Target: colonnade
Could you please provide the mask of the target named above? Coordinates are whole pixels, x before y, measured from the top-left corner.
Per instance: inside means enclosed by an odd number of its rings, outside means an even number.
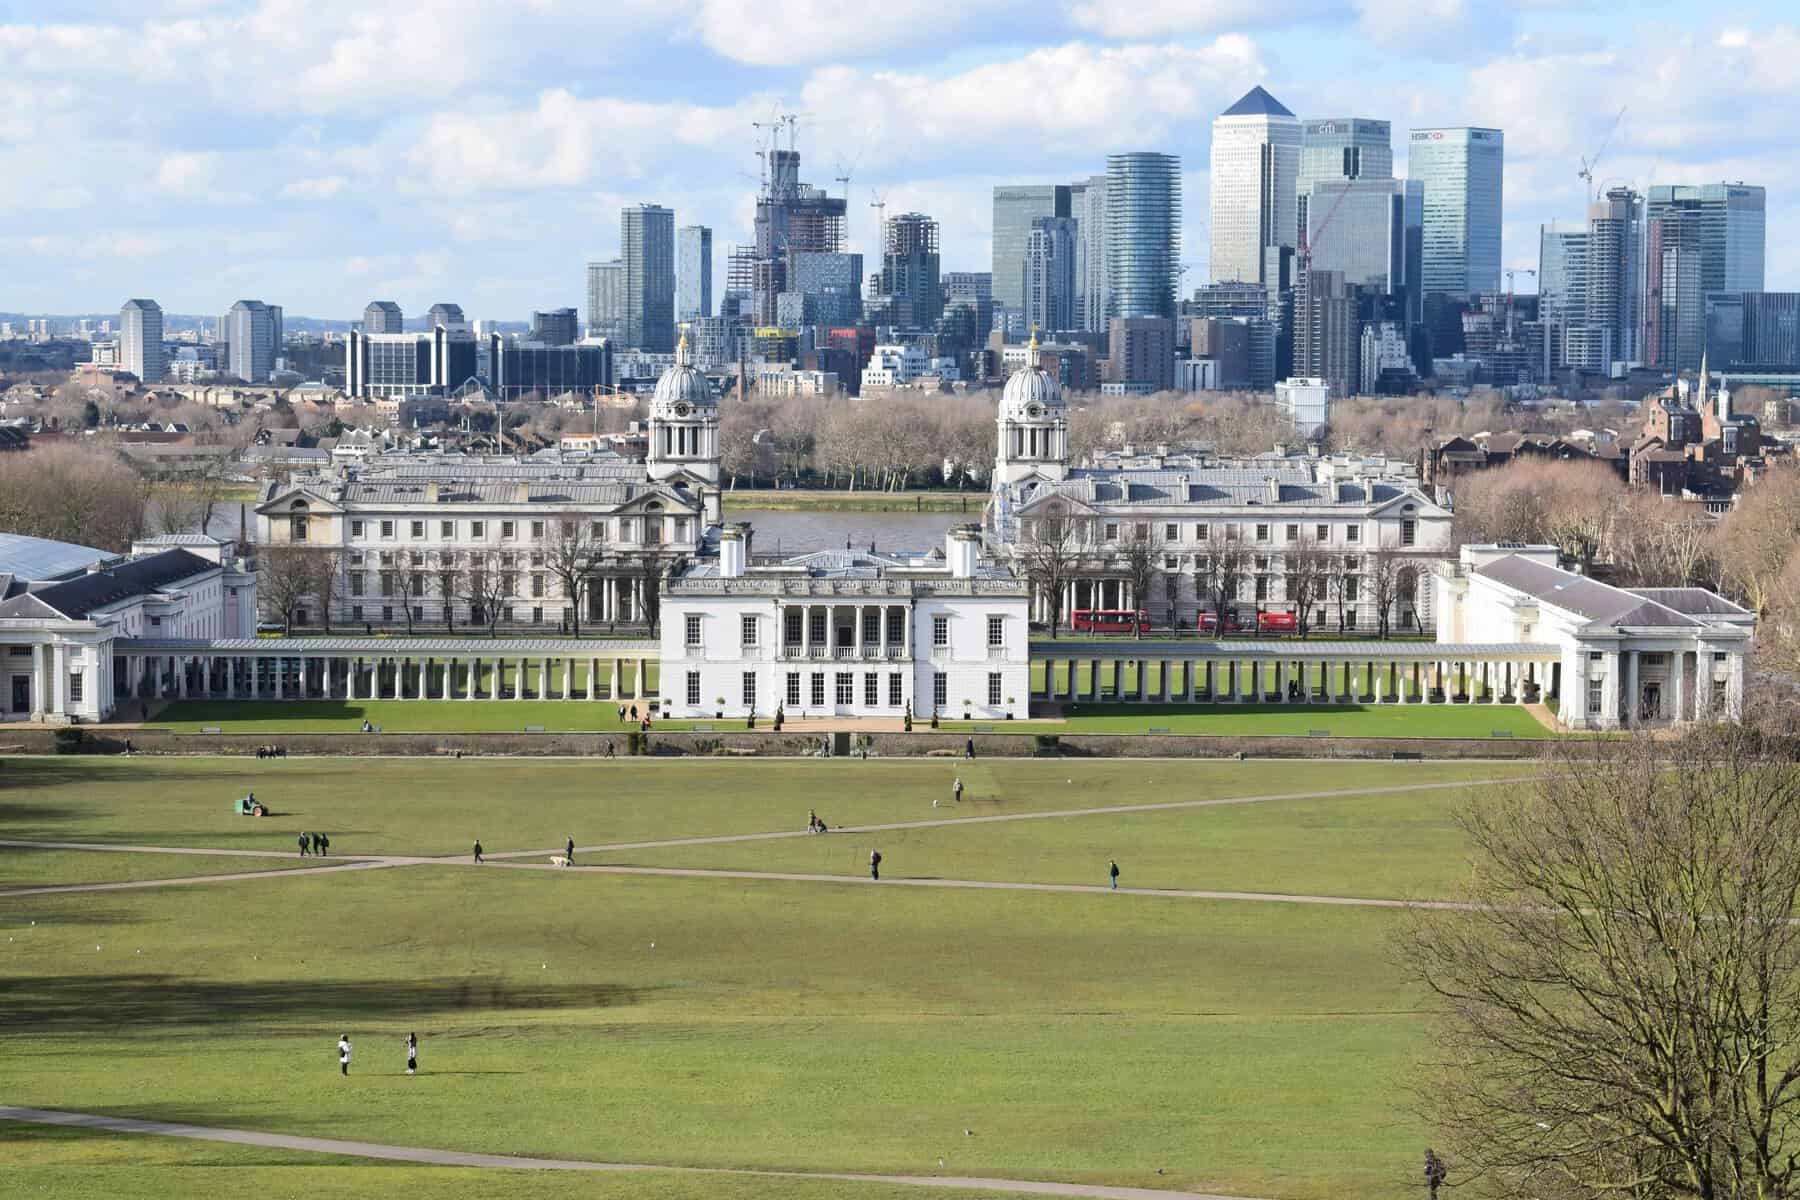
[[[912,625],[909,606],[902,604],[783,604],[779,621],[782,658],[787,659],[910,659],[912,655]],[[799,624],[797,639],[789,624]],[[793,614],[798,614],[798,622],[789,621]],[[822,626],[815,637],[815,625]]]
[[[536,654],[502,653],[364,654],[249,653],[216,651],[192,653],[124,653],[116,656],[117,695],[137,699],[312,700],[514,700],[531,699],[624,701],[650,699],[649,672],[656,655]]]
[[[1345,703],[1378,704],[1533,703],[1560,690],[1560,661],[1556,658],[1395,658],[1378,655],[1214,655],[1183,657],[1139,656],[1128,653],[1066,657],[1039,646],[1033,657],[1044,665],[1042,687],[1033,694],[1038,699],[1097,702],[1228,703]],[[1135,665],[1135,684],[1127,691],[1127,673]],[[1159,680],[1153,692],[1150,685],[1153,674]]]

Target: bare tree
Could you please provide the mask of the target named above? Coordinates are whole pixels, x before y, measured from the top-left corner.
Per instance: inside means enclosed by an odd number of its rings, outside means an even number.
[[[1335,608],[1337,629],[1341,633],[1346,629],[1346,612],[1360,597],[1360,578],[1357,555],[1324,554],[1323,559],[1323,597]]]
[[[1067,585],[1074,579],[1082,558],[1081,543],[1077,520],[1063,512],[1059,502],[1046,505],[1044,513],[1022,520],[1023,537],[1015,549],[1015,561],[1035,594],[1043,599],[1049,618],[1048,625],[1051,638],[1056,638],[1064,616],[1063,605]]]
[[[1244,580],[1250,572],[1251,554],[1234,531],[1227,531],[1214,540],[1206,552],[1198,561],[1196,578],[1197,586],[1202,583],[1215,612],[1218,633],[1225,633],[1229,614],[1233,611]]]
[[[119,553],[128,551],[133,540],[145,534],[151,493],[149,484],[122,457],[98,446],[63,444],[33,448],[29,453],[0,455],[0,528],[11,533],[77,543]]]
[[[1800,773],[1789,749],[1741,726],[1720,724],[1672,741],[1588,742],[1561,748],[1532,791],[1474,791],[1462,818],[1477,864],[1462,909],[1408,915],[1397,956],[1441,1004],[1437,1052],[1445,1075],[1422,1090],[1472,1191],[1500,1197],[1619,1197],[1790,1200],[1800,1192],[1800,922]]]
[[[1327,595],[1328,561],[1331,557],[1311,535],[1302,535],[1296,542],[1289,544],[1283,556],[1286,597],[1295,607],[1297,631],[1303,640],[1311,630],[1313,609]]]
[[[569,510],[561,513],[552,521],[544,550],[546,567],[557,582],[571,618],[573,634],[579,637],[582,603],[587,593],[599,548],[592,534],[592,527],[579,512]]]
[[[1121,541],[1116,552],[1118,564],[1130,585],[1133,597],[1138,606],[1147,607],[1147,598],[1151,593],[1157,575],[1162,569],[1162,541],[1150,522],[1139,522],[1134,525],[1130,535]],[[1142,638],[1142,624],[1133,613],[1132,626],[1134,638]]]
[[[462,590],[462,578],[458,553],[453,550],[445,550],[434,554],[432,561],[436,571],[437,592],[441,599],[443,615],[447,630],[455,631],[455,603]]]
[[[435,572],[424,551],[420,550],[396,551],[392,576],[404,610],[406,629],[409,636],[414,633],[415,607],[423,608],[421,601],[430,589]]]
[[[1774,587],[1795,550],[1796,531],[1800,529],[1800,469],[1785,469],[1772,472],[1742,496],[1734,509],[1719,523],[1716,550],[1723,579],[1747,605],[1760,614],[1768,612]]]
[[[280,621],[285,631],[295,623],[296,614],[308,601],[319,596],[322,575],[335,571],[335,557],[330,550],[299,544],[281,543],[261,547],[257,559],[259,605],[267,619]],[[329,629],[329,601],[334,588],[328,582],[324,585],[324,599],[316,600],[327,613],[325,626]]]
[[[458,596],[469,607],[471,623],[485,625],[489,636],[494,636],[505,600],[510,595],[509,572],[496,551],[470,551],[466,567],[457,578]]]
[[[316,546],[308,548],[305,558],[309,576],[308,594],[316,604],[323,633],[330,634],[333,622],[333,608],[341,599],[344,574],[343,568],[344,556],[341,550],[328,547]]]
[[[640,555],[630,561],[630,574],[641,583],[643,615],[651,636],[656,636],[659,624],[662,584],[667,575],[679,567],[679,562],[664,560],[653,555]]]
[[[1375,614],[1378,638],[1386,639],[1390,632],[1393,613],[1400,597],[1403,578],[1403,568],[1396,550],[1386,547],[1377,547],[1364,556],[1364,578],[1367,585],[1369,602]],[[1411,582],[1410,568],[1405,568],[1404,581]]]

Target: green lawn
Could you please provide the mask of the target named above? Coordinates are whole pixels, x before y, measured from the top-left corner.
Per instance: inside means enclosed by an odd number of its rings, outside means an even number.
[[[952,778],[965,779],[964,813],[977,815],[1487,778],[1519,772],[1515,765],[1452,763],[1163,761],[851,760],[749,762],[729,760],[314,759],[156,758],[0,758],[0,838],[290,851],[300,830],[324,830],[335,854],[461,854],[479,836],[490,853],[560,846],[571,835],[580,845],[803,829],[811,807],[833,826],[931,818],[933,798],[948,798]],[[273,811],[265,818],[238,817],[229,800],[253,790]]]
[[[450,701],[312,701],[181,701],[169,704],[147,725],[191,734],[212,726],[230,733],[342,733],[359,731],[365,720],[381,731],[393,733],[522,732],[531,726],[554,732],[627,732],[639,727],[629,716],[630,705],[644,712],[644,701]],[[655,721],[652,729],[690,729],[692,721]],[[618,702],[629,706],[624,722],[617,716]],[[729,722],[731,728],[741,727],[742,722]]]
[[[1135,898],[741,883],[431,867],[91,897],[30,897],[7,903],[8,986],[0,995],[0,1095],[17,1104],[506,1153],[679,1164],[920,1173],[947,1171],[1332,1200],[1388,1197],[1407,1182],[1423,1135],[1407,1114],[1397,1085],[1422,1043],[1418,993],[1398,983],[1385,957],[1389,912]],[[338,1077],[331,1046],[347,1030],[359,1046],[351,1079]],[[423,1077],[402,1074],[401,1037],[421,1033]]]
[[[280,858],[47,850],[26,847],[0,846],[0,889],[170,878],[200,875],[301,868],[330,863],[329,859],[299,858],[291,837],[292,858]]]
[[[1064,719],[1004,723],[1021,732],[1142,734],[1154,728],[1174,733],[1249,736],[1304,736],[1320,731],[1339,737],[1489,738],[1496,731],[1505,731],[1515,738],[1550,738],[1560,736],[1537,721],[1526,709],[1513,705],[1345,705],[1316,703],[1309,705],[1226,704],[1214,705],[1082,703],[1061,705]]]
[[[1106,885],[1109,860],[1120,863],[1123,886],[1407,898],[1443,896],[1467,874],[1468,848],[1452,812],[1464,788],[1451,786],[1439,791],[1382,794],[1155,812],[846,834],[769,843],[737,843],[613,851],[584,860],[643,865],[790,871],[862,876],[872,847],[884,854],[883,877],[917,877]],[[1528,763],[1516,772],[1492,765],[1491,777],[1530,773]],[[951,816],[983,807],[967,795]]]

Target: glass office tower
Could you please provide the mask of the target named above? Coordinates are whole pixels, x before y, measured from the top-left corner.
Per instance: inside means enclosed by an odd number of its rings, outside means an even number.
[[[1424,294],[1469,299],[1500,290],[1504,146],[1502,130],[1481,128],[1441,128],[1411,130],[1409,141],[1408,178],[1422,183],[1424,204],[1422,282]]]
[[[1174,317],[1180,258],[1181,192],[1180,158],[1151,151],[1109,155],[1107,194],[1107,251],[1111,293],[1110,307],[1113,318]]]

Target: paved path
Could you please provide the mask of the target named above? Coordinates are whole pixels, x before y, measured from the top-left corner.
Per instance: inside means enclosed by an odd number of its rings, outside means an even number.
[[[1089,885],[910,877],[891,877],[877,881],[861,875],[692,868],[600,865],[561,867],[548,863],[498,862],[485,865],[505,870],[539,870],[624,875],[790,882],[815,882],[880,887],[938,888],[1088,894],[1116,894],[1183,899],[1266,902],[1355,907],[1404,908],[1468,911],[1478,907],[1449,901],[1331,896],[1192,889],[1158,889]]]
[[[906,1176],[686,1167],[517,1157],[280,1134],[48,1110],[0,1107],[0,1120],[132,1134],[156,1135],[307,1152],[454,1167],[611,1172],[672,1172],[930,1186],[1030,1196],[1086,1197],[1095,1200],[1244,1200],[1235,1197],[1151,1189],[965,1177]]]
[[[286,859],[302,858],[310,860],[311,856],[299,856],[294,848],[283,851],[138,845],[90,842],[68,842],[4,839],[0,837],[0,847],[13,847],[46,850],[106,851],[113,852]],[[344,856],[348,858],[370,856]]]
[[[1441,790],[1448,788],[1531,782],[1540,776],[1529,775],[1497,778],[1230,797],[1046,811],[991,814],[860,825],[831,825],[831,833],[869,833],[927,828],[1137,813],[1312,799],[1322,799]],[[713,835],[646,841],[577,846],[577,854],[777,840],[814,836],[804,829],[728,835]],[[561,847],[483,854],[486,860],[500,860],[540,857],[563,852]]]

